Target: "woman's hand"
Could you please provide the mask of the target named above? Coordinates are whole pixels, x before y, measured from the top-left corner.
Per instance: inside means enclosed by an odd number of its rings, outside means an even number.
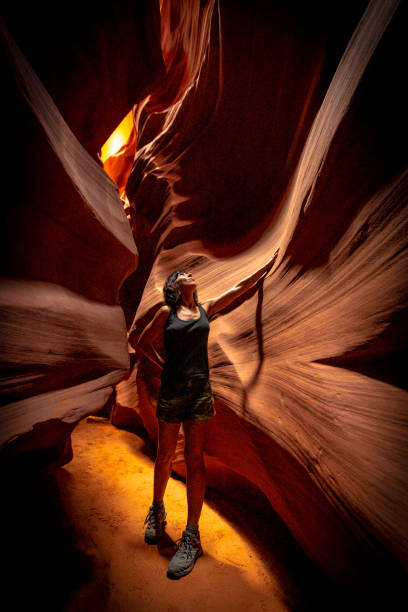
[[[210,317],[228,306],[238,297],[254,286],[257,282],[271,270],[276,260],[278,253],[278,249],[269,261],[261,268],[254,273],[240,281],[238,284],[226,292],[211,300],[207,300],[205,304],[207,315],[207,317]]]
[[[265,275],[269,273],[273,266],[276,261],[279,251],[279,249],[277,249],[272,258],[267,262],[263,268],[263,272]]]

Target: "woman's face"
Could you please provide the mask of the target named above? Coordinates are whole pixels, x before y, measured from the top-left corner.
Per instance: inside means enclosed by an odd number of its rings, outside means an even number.
[[[181,291],[183,287],[191,287],[196,288],[196,283],[191,273],[183,272],[184,273],[180,273],[177,277],[177,282]]]

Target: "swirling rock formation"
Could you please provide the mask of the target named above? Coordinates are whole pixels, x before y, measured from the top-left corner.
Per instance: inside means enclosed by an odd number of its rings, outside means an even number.
[[[162,301],[161,288],[167,275],[174,269],[191,269],[198,282],[200,300],[215,297],[263,265],[279,247],[279,260],[267,280],[212,322],[210,350],[211,376],[217,403],[217,417],[211,421],[208,451],[209,479],[222,464],[243,475],[262,489],[310,556],[335,576],[361,576],[364,565],[370,571],[380,557],[407,568],[406,419],[407,395],[399,362],[406,333],[406,313],[407,158],[400,126],[404,124],[405,104],[398,64],[402,53],[405,10],[396,3],[370,2],[343,8],[336,21],[319,5],[286,8],[257,1],[246,7],[227,2],[198,4],[185,2],[183,19],[162,11],[162,41],[168,72],[165,80],[135,114],[139,143],[126,191],[136,223],[141,217],[152,231],[144,265],[147,281],[130,336],[131,344]],[[154,413],[160,373],[142,359],[137,374],[139,414],[152,437],[156,436]],[[171,101],[159,98],[162,90],[176,92]],[[180,455],[173,466],[183,472]],[[125,283],[129,294],[134,281],[132,277]],[[175,72],[174,58],[178,58],[182,68]]]
[[[407,396],[401,363],[406,336],[407,160],[405,142],[406,93],[400,71],[408,8],[393,1],[352,2],[334,9],[317,3],[164,1],[139,3],[134,15],[127,2],[88,21],[73,57],[62,69],[19,39],[16,21],[7,22],[60,111],[14,49],[12,41],[5,42],[26,101],[9,86],[10,106],[19,117],[8,174],[13,196],[8,233],[19,240],[7,241],[9,260],[3,290],[7,406],[2,427],[4,449],[25,450],[23,434],[32,429],[32,449],[41,446],[41,440],[59,440],[59,452],[69,453],[67,432],[82,416],[100,408],[128,367],[125,319],[132,345],[161,302],[161,287],[168,272],[180,267],[195,270],[201,300],[215,297],[264,264],[278,248],[280,256],[270,275],[212,322],[210,361],[217,416],[211,421],[207,457],[210,484],[234,471],[260,487],[311,558],[342,582],[356,580],[384,562],[395,572],[407,567]],[[113,423],[142,422],[153,439],[157,434],[154,414],[161,373],[141,358],[126,380],[117,385]],[[127,143],[104,166],[124,197],[140,259],[136,270],[136,249],[115,187],[92,156],[132,106],[135,127]],[[101,28],[108,23],[120,25],[120,45],[111,24],[111,38],[100,39]],[[86,79],[78,67],[82,54],[97,71]],[[173,468],[183,474],[182,436]]]
[[[4,7],[4,20],[1,25],[5,159],[3,166],[7,208],[2,222],[1,323],[2,395],[1,432],[2,460],[29,458],[29,463],[48,467],[68,460],[70,456],[69,432],[78,420],[103,406],[129,367],[125,320],[118,301],[119,286],[137,266],[137,249],[115,184],[105,173],[97,157],[98,150],[125,113],[163,71],[163,62],[155,31],[159,24],[157,7],[148,2],[137,4],[124,1],[104,8],[74,2],[64,9],[64,19],[59,13],[53,16],[47,6],[28,7],[22,20],[21,5]]]

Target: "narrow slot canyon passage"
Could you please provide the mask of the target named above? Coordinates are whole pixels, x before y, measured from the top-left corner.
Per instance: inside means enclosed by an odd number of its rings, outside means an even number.
[[[215,508],[205,503],[200,522],[204,555],[197,560],[194,572],[179,581],[170,581],[166,576],[167,566],[186,521],[186,492],[184,482],[171,478],[165,496],[167,515],[166,530],[158,545],[149,545],[144,542],[143,524],[152,496],[153,463],[143,450],[145,445],[142,439],[128,432],[115,429],[107,423],[93,421],[91,417],[79,425],[73,436],[74,460],[65,468],[60,485],[77,531],[84,534],[84,541],[91,544],[89,552],[95,552],[100,573],[96,580],[74,592],[66,611],[83,610],[104,610],[112,612],[139,610],[150,612],[165,610],[183,611],[264,610],[282,612],[290,609],[285,603],[284,589],[262,554],[268,554],[259,537],[250,543],[253,527],[249,524],[247,532],[243,534]]]
[[[25,497],[21,490],[20,506],[10,508],[10,516],[2,518],[9,528],[2,549],[9,561],[4,575],[6,592],[18,610],[34,604],[43,611],[86,612],[162,612],[193,612],[283,612],[294,610],[341,610],[341,594],[305,556],[281,520],[262,500],[262,495],[252,488],[253,499],[248,497],[248,488],[241,494],[242,502],[231,500],[213,489],[208,489],[200,523],[204,551],[191,574],[179,581],[169,580],[166,576],[167,565],[186,519],[186,492],[183,480],[174,476],[170,479],[165,499],[167,514],[166,530],[158,545],[149,545],[144,542],[143,522],[151,500],[154,446],[134,433],[113,427],[107,419],[89,416],[77,426],[72,436],[74,458],[69,464],[50,473],[44,484],[37,486]],[[16,573],[25,579],[20,586],[14,582]],[[12,563],[8,544],[16,557]]]
[[[4,483],[1,522],[6,564],[5,585],[14,610],[37,608],[45,612],[196,612],[397,610],[408,597],[408,392],[406,370],[408,339],[408,205],[407,91],[404,77],[408,4],[397,0],[359,0],[334,3],[257,0],[119,0],[111,4],[74,2],[64,6],[64,19],[43,5],[6,4],[0,22],[5,154],[0,283],[0,471]],[[160,546],[145,544],[143,523],[152,501],[154,459],[160,433],[163,468],[176,444],[172,475],[166,495],[167,529]],[[167,579],[165,571],[183,529],[200,554],[195,512],[201,499],[203,451],[207,470],[207,491],[200,529],[204,553],[181,581]],[[190,478],[188,532],[185,465],[197,478]],[[174,422],[186,423],[177,440]]]

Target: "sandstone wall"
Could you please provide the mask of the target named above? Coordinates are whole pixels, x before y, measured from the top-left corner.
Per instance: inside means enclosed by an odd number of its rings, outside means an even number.
[[[2,404],[0,438],[2,460],[7,463],[12,459],[43,467],[62,463],[70,458],[69,431],[83,416],[97,411],[103,406],[129,367],[125,319],[118,300],[119,289],[124,279],[137,267],[138,253],[115,183],[106,175],[98,158],[98,151],[115,126],[163,70],[161,50],[154,33],[159,26],[157,6],[149,2],[133,3],[123,1],[109,7],[74,2],[64,8],[64,19],[59,10],[43,5],[10,5],[4,9],[1,26],[3,123],[3,188],[1,282],[1,316]]]
[[[244,7],[227,1],[205,4],[213,12],[189,13],[189,20],[176,20],[180,29],[164,28],[169,82],[154,90],[135,125],[141,136],[126,190],[135,224],[140,216],[150,229],[150,256],[144,260],[146,283],[130,335],[132,345],[161,302],[163,281],[172,270],[188,268],[197,280],[201,301],[216,296],[262,266],[279,247],[279,260],[265,281],[212,322],[210,350],[211,376],[217,403],[217,417],[210,422],[209,473],[223,463],[261,487],[309,555],[336,577],[359,576],[382,559],[394,566],[407,567],[407,508],[406,485],[407,393],[401,363],[406,332],[406,309],[407,161],[403,132],[406,99],[400,73],[406,10],[395,3],[361,3],[339,7],[335,17],[316,3],[302,7],[256,2]],[[135,375],[138,389],[137,411],[153,438],[157,435],[154,414],[160,373],[142,359]],[[170,91],[173,82],[174,100],[160,99],[161,90]],[[173,467],[182,472],[182,445]],[[190,45],[186,44],[187,30],[198,32]],[[159,117],[149,110],[149,102],[162,111]],[[184,70],[173,71],[176,56]],[[200,56],[193,42],[202,39]],[[129,293],[137,275],[127,280]]]
[[[49,31],[37,6],[28,28],[9,7],[3,30],[6,118],[6,182],[1,289],[3,360],[2,458],[30,457],[49,467],[70,459],[69,432],[80,418],[100,409],[129,368],[126,328],[132,345],[161,302],[161,288],[168,273],[179,267],[191,269],[198,280],[200,300],[216,296],[264,264],[279,247],[279,258],[269,277],[212,322],[210,360],[217,415],[211,422],[207,459],[210,485],[224,468],[247,478],[262,489],[310,557],[341,581],[354,581],[384,563],[393,573],[407,567],[407,395],[402,362],[406,340],[406,254],[407,214],[406,97],[401,68],[405,40],[406,6],[390,1],[358,2],[324,8],[319,4],[182,0],[158,5],[154,2],[124,3],[92,13],[76,28],[78,8],[74,3],[63,25]],[[154,440],[157,434],[154,413],[161,373],[144,360],[137,360],[129,378],[116,387],[115,424],[142,422]],[[133,106],[135,129],[129,144],[105,166],[128,198],[129,225],[115,185],[102,170],[96,153],[112,130]],[[183,474],[182,435],[174,467]],[[7,33],[9,29],[31,65],[27,65]]]

